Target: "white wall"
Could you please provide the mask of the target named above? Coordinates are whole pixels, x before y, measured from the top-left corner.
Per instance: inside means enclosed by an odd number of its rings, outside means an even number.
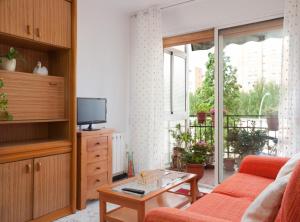
[[[78,0],[78,44],[77,48],[78,52],[77,63],[77,96],[82,97],[104,97],[108,99],[108,123],[102,126],[114,128],[121,132],[126,131],[128,119],[128,86],[127,82],[128,78],[128,52],[129,20],[128,16],[110,7],[105,0]]]
[[[129,16],[122,13],[115,8],[110,6],[109,1],[103,0],[78,0],[78,55],[77,66],[77,95],[83,97],[103,97],[108,98],[108,122],[105,126],[114,128],[122,132],[127,132],[128,127],[128,111],[129,107],[128,96],[129,63],[128,59],[129,49]],[[164,36],[169,36],[197,31],[209,28],[228,26],[245,23],[277,17],[283,15],[283,0],[197,0],[194,2],[163,10],[163,28]]]
[[[284,0],[197,0],[193,2],[163,10],[163,26],[164,36],[171,36],[186,33],[193,32],[215,27],[221,27],[239,25],[283,16]]]

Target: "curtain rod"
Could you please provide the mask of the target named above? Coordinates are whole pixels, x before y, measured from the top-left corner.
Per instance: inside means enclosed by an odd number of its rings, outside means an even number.
[[[174,7],[186,4],[191,2],[198,1],[196,0],[187,0],[185,1],[169,5],[162,7],[159,8],[162,10],[163,10]],[[137,13],[135,13],[130,17],[136,17],[137,15]],[[147,14],[147,13],[146,9],[144,13]]]
[[[159,8],[162,10],[174,7],[181,5],[182,5],[192,2],[197,1],[195,0],[187,0],[185,1],[173,4],[163,7]]]

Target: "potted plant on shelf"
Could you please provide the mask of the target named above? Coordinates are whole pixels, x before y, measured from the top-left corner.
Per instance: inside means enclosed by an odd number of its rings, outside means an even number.
[[[199,124],[203,124],[206,120],[206,116],[209,111],[209,106],[206,104],[199,104],[197,107],[197,119]]]
[[[267,112],[267,121],[268,129],[271,131],[278,131],[279,126],[278,115],[278,111],[274,109],[269,109]]]
[[[184,150],[183,155],[183,160],[186,166],[186,170],[188,173],[192,173],[197,175],[197,180],[199,180],[203,177],[204,173],[204,170],[209,158],[209,155],[212,150],[211,146],[205,142],[203,140],[192,145]]]
[[[3,92],[0,91],[0,117],[0,121],[12,120],[13,118],[13,117],[7,110],[8,106],[7,108],[8,103],[7,94]],[[0,90],[4,87],[4,84],[2,79],[0,79]]]
[[[192,135],[190,131],[184,129],[183,131],[181,124],[177,124],[173,130],[170,130],[171,135],[175,141],[173,149],[172,160],[172,169],[182,170],[183,166],[182,159],[182,153],[183,153],[185,148],[186,148],[191,145],[192,139]]]
[[[268,139],[266,132],[263,130],[256,130],[254,125],[250,129],[240,128],[236,128],[232,130],[229,131],[228,140],[229,145],[234,148],[233,149],[233,153],[239,154],[239,158],[237,160],[238,165],[243,158],[248,155],[256,155],[261,153],[263,149],[267,142],[267,137]]]
[[[21,57],[19,53],[15,48],[11,47],[7,53],[7,54],[4,55],[0,57],[0,69],[6,70],[7,71],[15,71],[16,69],[16,59]]]

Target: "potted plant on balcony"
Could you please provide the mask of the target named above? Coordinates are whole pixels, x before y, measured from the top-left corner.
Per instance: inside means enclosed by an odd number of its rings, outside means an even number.
[[[184,129],[183,131],[181,124],[177,124],[173,130],[170,130],[171,135],[175,141],[173,149],[172,160],[172,169],[175,169],[182,170],[183,166],[182,159],[182,153],[183,153],[185,148],[186,148],[191,145],[192,139],[192,135],[190,131]]]
[[[269,109],[267,112],[267,121],[268,129],[271,131],[278,131],[279,126],[278,115],[278,111],[274,109]]]
[[[212,119],[212,125],[214,128],[215,124],[215,112],[216,112],[215,108],[213,108],[210,110],[210,114]],[[227,110],[225,108],[223,111],[223,115],[226,115],[227,114]]]
[[[238,166],[242,158],[248,155],[256,155],[261,153],[263,149],[267,142],[267,135],[265,131],[263,130],[256,130],[254,124],[250,129],[242,128],[236,128],[234,129],[229,131],[228,140],[229,145],[233,148],[233,152],[237,154],[239,154],[239,158],[237,160]]]
[[[184,150],[183,155],[183,160],[186,165],[186,170],[188,173],[192,173],[197,175],[197,180],[199,180],[203,177],[205,165],[208,163],[209,155],[212,149],[210,145],[203,141],[201,141],[192,145]]]
[[[209,106],[206,104],[201,103],[201,105],[200,103],[197,107],[197,119],[199,124],[203,124],[206,120],[206,116],[209,111]]]

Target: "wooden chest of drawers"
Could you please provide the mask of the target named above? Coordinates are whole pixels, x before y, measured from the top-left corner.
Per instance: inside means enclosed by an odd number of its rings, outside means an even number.
[[[112,133],[115,131],[111,129],[104,129],[97,131],[80,131],[77,133],[78,145],[78,178],[77,189],[77,209],[84,209],[86,206],[86,201],[89,199],[97,199],[98,195],[96,190],[100,187],[112,183]]]

